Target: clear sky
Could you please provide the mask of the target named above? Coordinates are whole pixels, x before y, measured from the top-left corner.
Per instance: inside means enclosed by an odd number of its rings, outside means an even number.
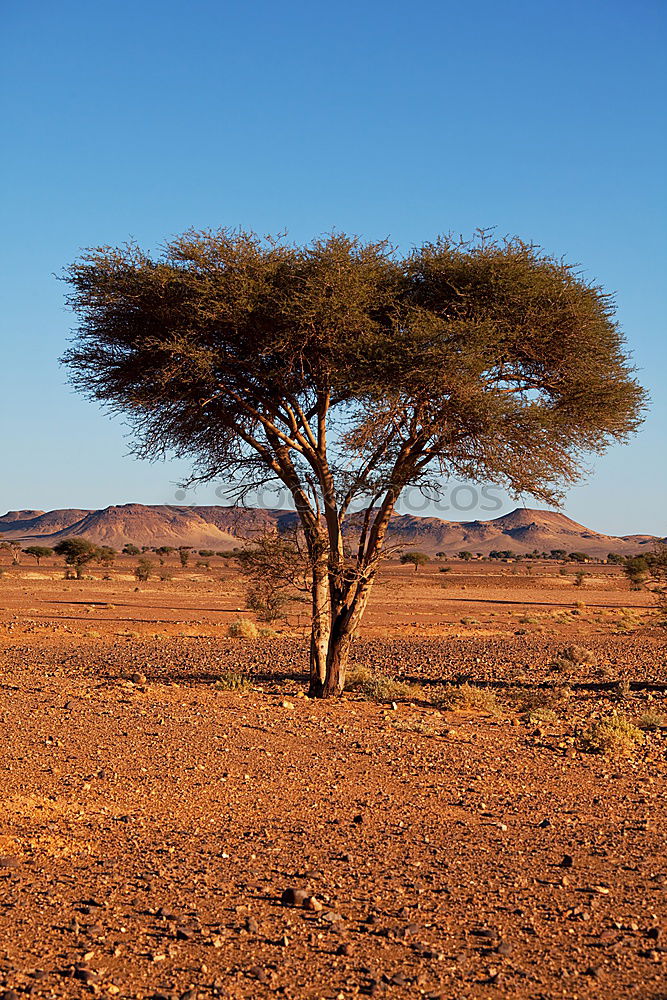
[[[368,237],[388,236],[404,250],[447,230],[469,234],[478,226],[517,234],[575,262],[617,295],[619,318],[653,402],[646,426],[632,443],[597,460],[588,480],[569,494],[564,512],[593,528],[612,533],[667,533],[665,278],[666,77],[667,7],[663,0],[413,1],[272,2],[79,0],[6,0],[0,14],[3,140],[0,174],[3,202],[0,404],[2,415],[0,508],[98,507],[122,502],[181,503],[174,484],[187,469],[175,463],[152,465],[129,458],[123,428],[70,390],[58,362],[74,319],[63,308],[64,286],[53,276],[84,247],[135,239],[149,249],[190,226],[242,225],[264,233],[286,230],[299,242],[336,227]],[[219,503],[211,486],[186,497],[187,502]],[[447,517],[495,516],[476,509]]]

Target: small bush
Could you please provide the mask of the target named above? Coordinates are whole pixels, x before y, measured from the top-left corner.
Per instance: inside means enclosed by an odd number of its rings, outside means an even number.
[[[240,619],[230,623],[227,630],[228,636],[237,638],[250,639],[254,639],[260,637],[260,631],[255,623],[249,619]]]
[[[225,672],[216,680],[215,685],[216,689],[230,691],[243,691],[248,689],[251,685],[249,678],[243,675],[230,672]]]
[[[134,575],[139,582],[144,582],[148,581],[154,569],[154,565],[152,561],[146,557],[142,557],[139,561],[134,571]]]
[[[663,713],[653,710],[648,710],[638,717],[636,724],[639,729],[643,731],[655,731],[667,726],[667,716]]]
[[[445,685],[442,691],[442,706],[453,709],[482,711],[495,715],[500,714],[500,708],[494,691],[485,688],[481,688],[467,682],[457,685]]]
[[[586,749],[599,753],[620,754],[626,754],[631,752],[644,742],[644,732],[622,715],[614,714],[592,725],[588,730],[583,733],[583,744]]]
[[[553,709],[546,707],[537,707],[527,712],[525,717],[528,722],[535,725],[544,724],[554,724],[558,722],[558,717],[556,713]]]
[[[361,692],[369,698],[376,701],[385,702],[407,699],[419,698],[423,695],[420,687],[388,677],[365,666],[354,666],[348,672],[345,686],[346,690]]]
[[[573,645],[561,651],[551,665],[552,669],[568,669],[574,666],[579,666],[584,665],[591,666],[597,664],[597,658],[594,652],[584,647],[576,645]]]

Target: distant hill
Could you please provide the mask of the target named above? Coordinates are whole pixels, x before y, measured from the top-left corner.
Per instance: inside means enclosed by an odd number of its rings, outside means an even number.
[[[23,544],[38,543],[52,545],[66,537],[79,536],[119,549],[129,542],[147,546],[181,545],[225,551],[265,530],[295,523],[297,515],[285,510],[243,509],[221,506],[149,506],[138,504],[126,504],[97,510],[64,509],[47,512],[36,510],[11,511],[0,518],[0,541],[18,541]],[[558,512],[518,508],[511,512],[491,520],[447,521],[438,518],[396,514],[392,519],[389,532],[389,543],[422,550],[431,554],[441,551],[452,555],[463,549],[486,555],[492,550],[511,550],[520,554],[557,549],[583,552],[594,557],[604,557],[610,552],[633,554],[649,548],[657,539],[650,535],[609,536],[590,530]],[[354,535],[355,519],[353,515],[348,530]]]

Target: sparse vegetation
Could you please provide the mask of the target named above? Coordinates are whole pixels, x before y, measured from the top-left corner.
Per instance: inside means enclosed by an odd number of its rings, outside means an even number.
[[[27,554],[35,558],[37,565],[39,566],[43,558],[48,558],[54,554],[54,550],[49,547],[37,545],[27,546],[23,551]]]
[[[101,557],[101,551],[98,546],[84,538],[70,538],[57,543],[54,549],[55,553],[63,557],[67,566],[72,567],[77,579],[81,579],[83,575],[83,570],[85,566],[94,561],[99,561]]]
[[[582,733],[582,743],[585,749],[595,752],[613,754],[626,754],[630,753],[643,744],[645,737],[641,729],[624,716],[615,713],[596,722]]]
[[[654,710],[648,710],[640,715],[635,722],[639,730],[651,732],[667,727],[667,714]]]
[[[148,557],[142,557],[138,563],[134,570],[134,575],[139,582],[144,582],[148,581],[152,574],[154,569],[154,563]]]
[[[483,688],[467,682],[458,685],[447,684],[442,687],[438,700],[442,707],[465,711],[479,711],[498,716],[502,711],[494,691],[489,688]]]
[[[227,633],[230,637],[248,639],[255,639],[260,637],[260,631],[256,623],[249,619],[244,618],[231,622],[228,626]]]
[[[426,553],[419,551],[412,551],[403,554],[400,558],[401,564],[405,565],[407,564],[414,565],[415,572],[422,566],[426,565],[430,561],[430,557]]]
[[[575,666],[594,666],[597,662],[597,657],[591,650],[585,647],[576,644],[567,647],[561,651],[551,664],[552,669],[557,670],[568,670]]]
[[[215,681],[215,688],[219,690],[230,691],[243,691],[248,690],[251,686],[251,682],[249,678],[243,674],[231,672],[224,672]]]
[[[380,672],[364,666],[353,665],[349,671],[346,681],[346,691],[359,691],[369,698],[381,702],[419,699],[423,697],[423,691],[419,686],[392,678]]]

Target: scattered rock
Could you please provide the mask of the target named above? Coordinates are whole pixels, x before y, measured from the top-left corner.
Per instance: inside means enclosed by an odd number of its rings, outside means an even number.
[[[286,889],[282,892],[281,899],[282,906],[302,906],[307,898],[309,898],[308,892],[302,889],[296,889],[291,887]]]

